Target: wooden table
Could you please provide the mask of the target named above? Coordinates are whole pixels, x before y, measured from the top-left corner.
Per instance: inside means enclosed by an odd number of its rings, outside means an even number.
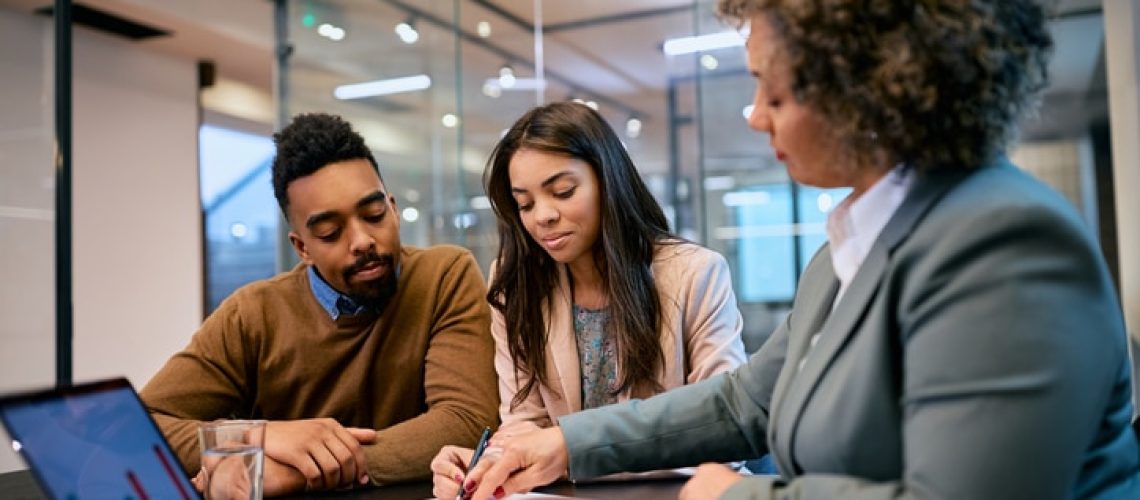
[[[653,500],[675,498],[684,482],[684,478],[672,478],[668,479],[651,479],[577,484],[565,482],[558,483],[536,490],[543,493],[580,498],[605,499],[613,498]],[[366,499],[419,500],[431,497],[431,484],[426,482],[391,485],[383,487],[341,492],[330,492],[284,497],[292,500],[312,499],[351,499],[362,500]],[[23,470],[0,474],[0,500],[44,500],[45,497],[29,471]]]

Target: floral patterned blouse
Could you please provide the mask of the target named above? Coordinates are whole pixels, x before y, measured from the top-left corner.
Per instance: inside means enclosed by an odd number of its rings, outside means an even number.
[[[616,366],[617,360],[615,339],[605,329],[606,320],[608,313],[606,309],[593,310],[573,305],[574,328],[577,340],[581,376],[582,408],[587,409],[608,405],[617,402],[618,396],[615,391],[617,384],[617,373]]]

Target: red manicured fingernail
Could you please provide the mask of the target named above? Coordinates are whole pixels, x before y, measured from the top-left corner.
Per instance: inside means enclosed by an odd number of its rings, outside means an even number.
[[[494,492],[493,494],[494,498],[498,499],[503,497],[504,495],[505,497],[505,491],[502,486],[499,486]]]
[[[469,481],[464,484],[464,490],[469,493],[473,491],[475,489],[476,485],[473,481]]]
[[[457,473],[453,476],[454,480],[461,485],[462,485],[463,481],[463,478],[461,474]]]

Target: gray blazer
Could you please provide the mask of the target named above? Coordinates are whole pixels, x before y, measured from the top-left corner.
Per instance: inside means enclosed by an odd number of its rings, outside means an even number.
[[[621,470],[642,470],[753,458],[771,451],[781,471],[781,477],[750,477],[727,491],[726,498],[937,498],[960,499],[1140,498],[1140,446],[1131,431],[1130,375],[1121,311],[1098,248],[1068,202],[1004,160],[968,173],[919,174],[910,193],[879,237],[841,300],[831,309],[838,286],[826,246],[816,255],[803,275],[791,314],[747,364],[734,372],[650,398],[565,416],[559,420],[569,448],[571,478],[589,477]],[[816,348],[808,348],[811,335],[822,333]]]

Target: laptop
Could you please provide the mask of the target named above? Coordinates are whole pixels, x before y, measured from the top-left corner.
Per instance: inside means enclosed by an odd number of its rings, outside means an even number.
[[[0,397],[0,418],[12,441],[11,445],[24,459],[42,489],[49,498],[61,500],[84,499],[199,499],[198,494],[184,473],[178,460],[131,385],[124,377],[72,386],[17,394]]]

